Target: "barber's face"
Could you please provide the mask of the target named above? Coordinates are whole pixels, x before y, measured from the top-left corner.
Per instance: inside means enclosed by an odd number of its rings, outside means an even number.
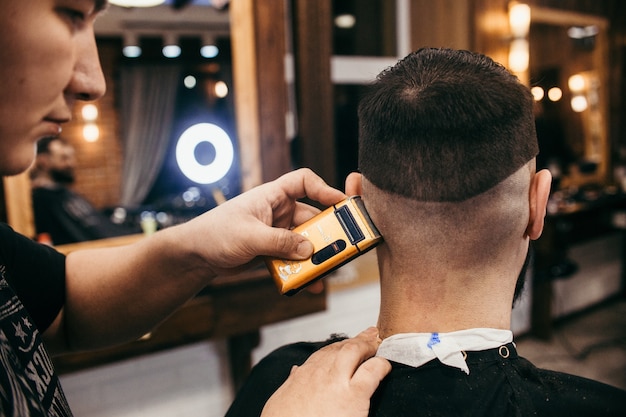
[[[95,0],[0,0],[0,115],[0,174],[7,175],[19,173],[27,168],[34,158],[36,141],[44,137],[58,135],[62,124],[70,120],[75,100],[93,100],[104,94],[105,85],[96,49],[93,24],[97,15],[94,11]]]

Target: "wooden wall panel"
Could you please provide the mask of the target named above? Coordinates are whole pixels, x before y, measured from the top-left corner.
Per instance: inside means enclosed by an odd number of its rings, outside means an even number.
[[[434,2],[430,0],[412,0],[410,5],[411,13],[411,46],[413,50],[423,47],[444,47],[458,49],[471,49],[473,35],[471,30],[472,22],[471,4],[470,0],[443,0]]]
[[[3,186],[5,198],[5,203],[7,222],[13,229],[22,234],[29,237],[35,237],[34,219],[30,189],[30,181],[26,172],[19,175],[3,178]]]
[[[343,179],[336,178],[336,150],[333,121],[334,116],[333,91],[330,66],[332,49],[331,0],[320,0],[313,2],[306,0],[294,0],[294,52],[296,64],[297,107],[298,121],[298,139],[300,143],[298,161],[300,165],[311,168],[329,183],[343,189]]]
[[[285,28],[286,10],[284,1],[266,0],[238,0],[230,5],[233,66],[233,74],[235,86],[235,112],[237,116],[237,126],[240,145],[243,189],[246,190],[267,181],[272,180],[290,170],[290,159],[286,133],[287,91],[285,76],[286,30]]]

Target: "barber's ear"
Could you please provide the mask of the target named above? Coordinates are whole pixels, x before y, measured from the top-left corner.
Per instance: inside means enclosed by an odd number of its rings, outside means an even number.
[[[541,236],[543,230],[550,190],[552,179],[552,175],[548,170],[544,169],[536,173],[531,180],[529,198],[529,206],[530,210],[529,217],[529,222],[526,233],[530,239],[535,240]]]
[[[345,194],[349,196],[360,195],[362,194],[362,174],[355,172],[351,172],[347,177],[345,183]]]

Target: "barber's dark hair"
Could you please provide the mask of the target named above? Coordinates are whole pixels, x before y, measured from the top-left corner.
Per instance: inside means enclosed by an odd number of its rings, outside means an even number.
[[[532,110],[533,100],[528,88],[502,66],[486,56],[468,51],[425,48],[414,52],[380,74],[359,104],[359,169],[368,180],[381,189],[420,201],[462,201],[488,190],[513,173],[537,155],[538,149]]]

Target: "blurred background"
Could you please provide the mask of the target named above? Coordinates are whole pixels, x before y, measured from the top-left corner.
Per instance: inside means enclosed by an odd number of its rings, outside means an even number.
[[[98,102],[77,105],[73,122],[64,128],[63,137],[75,150],[74,180],[70,187],[106,218],[133,231],[124,241],[139,239],[143,233],[183,222],[250,188],[299,166],[311,167],[328,182],[342,189],[345,176],[357,168],[357,103],[365,85],[407,53],[424,46],[466,49],[486,53],[515,73],[534,92],[541,166],[551,170],[554,180],[545,233],[534,247],[535,257],[522,303],[515,308],[512,325],[522,354],[542,366],[588,376],[626,389],[625,323],[626,120],[623,116],[626,93],[626,3],[620,0],[531,0],[519,3],[502,0],[255,0],[168,1],[146,7],[112,5],[97,23],[96,34],[108,91]],[[324,339],[334,331],[351,335],[376,322],[378,301],[375,253],[370,253],[328,277],[325,292],[281,299],[262,268],[232,280],[220,280],[144,339],[109,351],[54,359],[73,409],[80,416],[191,415],[222,415],[250,365],[274,348],[291,341]],[[42,238],[33,218],[30,177],[4,178],[0,195],[0,218],[34,239]],[[64,253],[79,247],[120,243],[115,238],[58,246]]]

